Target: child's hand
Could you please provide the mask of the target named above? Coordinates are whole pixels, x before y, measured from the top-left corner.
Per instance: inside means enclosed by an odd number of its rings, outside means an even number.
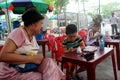
[[[102,35],[101,33],[97,33],[97,37],[100,37],[101,39]]]
[[[69,47],[69,52],[74,52],[75,50],[72,46],[70,49]]]

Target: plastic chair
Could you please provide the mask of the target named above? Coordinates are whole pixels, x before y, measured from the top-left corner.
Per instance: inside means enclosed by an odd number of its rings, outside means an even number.
[[[43,35],[43,39],[44,39],[48,40],[48,35],[50,34],[46,33],[44,34]],[[48,51],[50,51],[50,49],[49,42],[46,43],[48,47]]]
[[[4,45],[0,45],[0,52],[2,50],[3,46]]]
[[[80,35],[86,45],[86,40],[88,31],[85,29],[80,29],[82,30],[78,31],[78,35]]]
[[[67,34],[65,33],[65,31],[66,33],[65,28],[64,28],[60,30],[60,34],[63,35]]]
[[[66,36],[59,36],[55,38],[55,50],[56,48],[55,58],[58,65],[59,65],[60,62],[61,64],[62,58],[63,53],[64,55],[64,51],[62,43],[65,37]],[[70,77],[69,76],[69,66],[66,64],[64,64],[63,67],[66,68],[66,78]]]
[[[62,36],[58,36],[60,37],[56,37],[55,40],[56,47],[54,48],[56,48],[56,52],[55,57],[57,62],[61,62],[61,58],[64,53],[64,51],[62,43],[64,39],[64,37]]]
[[[56,52],[55,47],[55,36],[53,35],[48,35],[47,37],[48,43],[47,43],[49,51],[50,49],[52,53],[52,58],[54,58],[55,54],[55,50]]]

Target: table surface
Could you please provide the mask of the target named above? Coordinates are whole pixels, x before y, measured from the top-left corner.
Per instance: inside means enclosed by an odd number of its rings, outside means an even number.
[[[62,57],[64,58],[73,60],[81,62],[90,63],[94,62],[102,58],[102,56],[104,56],[110,52],[113,48],[108,48],[106,46],[104,50],[99,50],[99,48],[94,52],[94,56],[91,60],[87,61],[84,57],[82,57],[77,53],[76,52],[72,53],[64,54]]]
[[[113,39],[109,41],[104,41],[107,42],[118,43],[120,43],[120,39]]]

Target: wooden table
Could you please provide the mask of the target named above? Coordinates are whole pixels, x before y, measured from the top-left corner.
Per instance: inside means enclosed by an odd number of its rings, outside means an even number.
[[[87,79],[90,80],[96,80],[95,75],[96,77],[95,72],[95,71],[97,64],[98,64],[108,57],[111,56],[112,60],[114,74],[115,80],[118,80],[116,68],[116,65],[114,56],[114,52],[113,48],[106,48],[106,46],[104,51],[100,51],[98,48],[96,52],[95,50],[94,58],[92,60],[88,61],[83,57],[80,56],[76,53],[75,52],[73,53],[64,54],[62,58],[62,71],[63,69],[63,64],[67,62],[70,62],[78,65],[85,68],[87,71]]]
[[[113,39],[109,41],[106,41],[105,44],[106,48],[107,46],[114,45],[112,46],[116,48],[116,54],[117,62],[118,70],[120,70],[120,39]],[[98,42],[95,44],[98,45]]]
[[[114,39],[110,41],[106,41],[105,43],[106,47],[108,45],[114,45],[112,46],[116,48],[116,54],[117,62],[118,70],[120,70],[120,39]]]
[[[111,38],[114,39],[120,39],[120,33],[117,34],[119,35],[112,35]]]
[[[44,58],[46,57],[45,54],[46,53],[45,50],[45,46],[48,41],[49,40],[43,39],[45,40],[37,40],[37,43],[41,43],[42,45],[42,50]]]

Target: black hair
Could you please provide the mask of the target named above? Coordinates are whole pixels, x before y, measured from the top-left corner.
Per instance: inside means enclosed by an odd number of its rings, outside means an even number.
[[[25,26],[26,27],[40,20],[44,19],[44,15],[43,17],[35,8],[32,8],[28,9],[23,13],[22,18],[23,21]]]
[[[101,26],[100,23],[98,23],[94,22],[92,26],[95,27],[100,27]]]
[[[112,18],[114,16],[114,12],[112,12]]]
[[[69,34],[77,33],[77,29],[76,25],[72,24],[68,24],[70,25],[66,26],[66,32],[67,36]]]
[[[93,20],[95,23],[100,23],[102,22],[102,16],[98,14],[98,16],[97,14]],[[100,22],[98,22],[98,21],[99,21]]]

